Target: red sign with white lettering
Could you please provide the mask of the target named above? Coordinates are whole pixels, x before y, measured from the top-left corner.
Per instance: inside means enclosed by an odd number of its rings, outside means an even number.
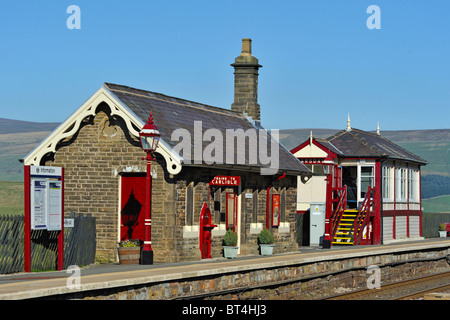
[[[240,184],[240,177],[238,176],[215,176],[211,182],[209,183],[210,185],[225,186],[239,186]]]

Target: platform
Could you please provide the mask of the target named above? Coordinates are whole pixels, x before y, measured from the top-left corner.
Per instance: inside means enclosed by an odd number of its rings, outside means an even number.
[[[334,246],[330,249],[324,249],[317,247],[301,247],[299,252],[269,256],[242,256],[235,259],[216,258],[193,262],[156,264],[147,266],[139,265],[127,265],[111,264],[91,265],[80,269],[79,288],[68,287],[68,281],[72,274],[65,271],[42,272],[36,273],[23,273],[7,275],[0,275],[0,300],[9,300],[43,298],[59,295],[121,287],[174,281],[235,273],[305,264],[317,262],[357,258],[405,252],[411,252],[437,250],[447,250],[447,256],[450,252],[450,238],[434,238],[424,240],[393,243],[386,245],[350,247],[340,247]]]

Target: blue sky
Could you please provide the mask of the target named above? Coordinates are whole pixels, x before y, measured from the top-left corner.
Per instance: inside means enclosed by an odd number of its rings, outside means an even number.
[[[267,129],[322,128],[345,129],[348,112],[354,127],[366,130],[375,130],[378,121],[382,130],[397,130],[450,128],[450,0],[424,1],[381,0],[279,1],[252,0],[190,1],[109,1],[59,0],[23,1],[1,0],[0,5],[0,75],[1,117],[42,122],[62,122],[105,82],[122,84],[226,108],[233,102],[233,69],[230,65],[240,53],[242,38],[252,38],[254,54],[262,65],[259,78],[259,98],[263,124]],[[81,8],[81,30],[69,30],[65,23],[70,15],[65,11],[73,3]],[[381,10],[381,29],[368,30],[366,22],[371,15],[366,12],[368,5],[377,5]]]

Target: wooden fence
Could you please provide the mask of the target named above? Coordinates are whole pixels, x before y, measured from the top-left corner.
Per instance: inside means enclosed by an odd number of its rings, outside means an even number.
[[[95,258],[96,238],[96,227],[95,218],[89,215],[85,216],[72,213],[66,218],[74,218],[74,228],[64,228],[64,269],[71,265],[87,265],[94,262]],[[19,215],[10,216],[8,215],[0,215],[0,274],[20,272],[24,271],[24,215]],[[31,267],[32,271],[40,271],[55,270],[57,265],[57,241],[58,231],[36,230],[32,230],[31,235]]]
[[[439,224],[442,222],[446,222],[450,223],[450,213],[432,213],[424,212],[422,215],[422,235],[426,238],[430,238],[439,237],[439,233],[438,232],[439,228]]]

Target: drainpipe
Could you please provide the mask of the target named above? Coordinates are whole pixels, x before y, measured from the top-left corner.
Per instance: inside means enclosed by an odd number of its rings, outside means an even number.
[[[273,185],[273,181],[268,187],[267,189],[267,193],[266,200],[267,198],[266,213],[266,227],[269,231],[270,225],[270,210],[269,206],[270,202],[270,189]],[[281,176],[276,179],[275,181],[278,181],[286,177],[286,173],[284,172]]]

